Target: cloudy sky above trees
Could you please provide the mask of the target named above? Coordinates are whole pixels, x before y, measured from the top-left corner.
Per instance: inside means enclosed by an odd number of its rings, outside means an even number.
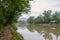
[[[23,16],[21,17],[24,17],[35,16],[35,17],[39,15],[40,13],[41,15],[43,11],[46,10],[59,11],[60,11],[60,0],[32,0],[34,1],[30,1],[31,8],[30,12],[31,10],[31,13],[27,15],[26,14],[22,14]]]

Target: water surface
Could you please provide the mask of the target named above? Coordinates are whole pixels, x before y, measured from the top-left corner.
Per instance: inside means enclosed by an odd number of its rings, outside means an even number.
[[[60,26],[58,25],[21,25],[23,26],[19,26],[17,32],[19,32],[24,38],[24,40],[60,40]]]

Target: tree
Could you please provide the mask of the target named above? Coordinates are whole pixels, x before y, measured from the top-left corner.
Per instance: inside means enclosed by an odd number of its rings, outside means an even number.
[[[30,16],[27,20],[28,23],[34,23],[34,16]]]
[[[42,23],[43,23],[44,20],[42,15],[41,15],[36,18],[35,19],[35,23],[39,23],[37,24]]]
[[[50,10],[46,11],[43,12],[44,17],[44,21],[45,23],[49,23],[51,19],[51,15],[52,11]]]
[[[16,33],[16,28],[15,25],[9,25],[13,23],[16,22],[19,16],[23,13],[27,13],[29,11],[30,8],[29,2],[30,0],[0,0],[0,35],[2,35],[2,36],[0,36],[0,40],[22,40],[23,39],[21,35],[19,35],[18,33]],[[1,28],[2,26],[3,28]],[[3,29],[2,31],[1,29]],[[5,34],[3,35],[3,34]],[[15,35],[16,34],[16,35]]]
[[[25,12],[28,12],[30,8],[29,1],[30,0],[0,0],[0,24],[5,25],[12,24],[10,23],[16,22],[16,21],[19,16],[20,15]]]
[[[57,21],[56,22],[56,23],[60,23],[60,12],[55,12],[53,15],[53,20]]]

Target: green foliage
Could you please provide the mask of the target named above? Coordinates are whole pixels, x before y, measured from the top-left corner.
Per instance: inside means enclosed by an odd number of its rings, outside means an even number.
[[[3,25],[6,21],[4,17],[2,16],[0,16],[0,29],[1,29]]]
[[[30,17],[28,20],[28,23],[33,23],[34,22],[36,24],[49,23],[60,23],[60,12],[55,12],[53,15],[51,10],[47,10],[49,11],[44,11],[43,14],[43,16],[41,15],[36,18],[32,17],[34,18]]]
[[[54,16],[53,14],[53,19],[58,23],[60,23],[60,12],[55,12]]]
[[[46,11],[45,10],[43,14],[44,16],[44,22],[46,23],[50,22],[51,16],[52,11],[50,10]]]
[[[43,16],[37,16],[39,17],[35,18],[35,23],[43,23]]]
[[[32,16],[28,18],[27,22],[30,23],[34,23],[34,17]]]
[[[27,13],[29,10],[30,9],[29,0],[0,0],[0,25],[5,25],[10,24],[17,21],[17,19],[19,16],[20,15],[25,12]]]

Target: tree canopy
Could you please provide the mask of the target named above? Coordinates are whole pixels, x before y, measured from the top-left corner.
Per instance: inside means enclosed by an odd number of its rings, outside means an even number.
[[[51,16],[52,11],[50,10],[46,11],[43,12],[44,18],[44,22],[46,23],[50,22]]]
[[[35,24],[42,24],[42,23],[45,24],[45,23],[60,23],[60,12],[58,12],[57,11],[54,13],[51,10],[45,11],[42,13],[43,15],[41,15],[36,18],[32,18],[30,17],[30,18],[28,18],[28,23],[33,23],[34,22]],[[33,21],[32,19],[34,19]],[[32,21],[31,20],[32,20]]]
[[[1,24],[4,25],[11,24],[12,22],[16,22],[16,20],[19,16],[20,15],[25,12],[28,12],[30,8],[29,1],[31,0],[0,0],[0,26]]]
[[[28,18],[27,22],[30,23],[34,23],[34,16],[32,16]]]

